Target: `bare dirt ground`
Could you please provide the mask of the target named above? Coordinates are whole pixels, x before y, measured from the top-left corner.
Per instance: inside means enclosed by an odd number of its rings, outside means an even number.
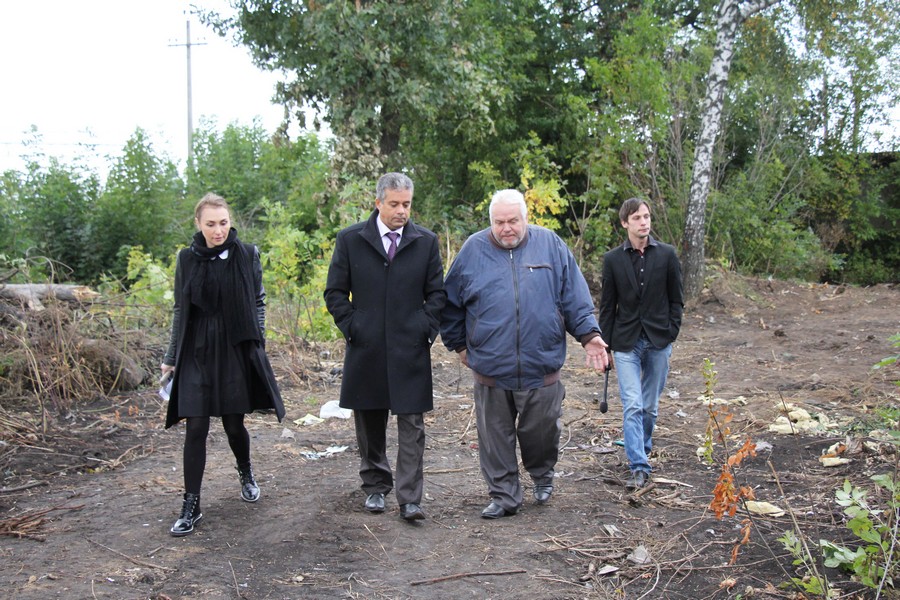
[[[792,528],[791,516],[753,518],[751,536],[732,567],[728,564],[745,512],[718,521],[708,508],[726,451],[717,443],[712,467],[698,460],[709,409],[697,398],[704,392],[703,359],[715,362],[717,410],[733,414],[728,445],[731,452],[748,438],[762,445],[758,455],[737,469],[737,483],[752,486],[757,498],[791,510],[809,540],[851,538],[833,492],[847,479],[873,490],[869,475],[895,470],[896,452],[873,431],[893,426],[877,407],[898,409],[897,369],[872,371],[872,364],[896,352],[887,339],[900,330],[900,288],[884,286],[864,289],[758,280],[729,275],[716,278],[699,303],[688,310],[661,406],[653,461],[657,483],[641,495],[627,493],[621,484],[628,472],[623,450],[612,443],[621,436],[621,410],[614,371],[610,378],[610,411],[602,415],[597,406],[604,378],[583,367],[583,351],[573,342],[564,376],[567,392],[556,491],[547,506],[535,506],[528,488],[524,508],[513,517],[487,522],[479,514],[489,500],[479,471],[470,379],[440,344],[434,347],[435,409],[427,418],[425,522],[404,523],[391,494],[385,514],[373,515],[363,511],[352,422],[338,419],[304,425],[298,420],[338,396],[340,349],[318,349],[299,361],[280,361],[288,416],[282,425],[268,414],[248,418],[262,499],[256,504],[243,503],[225,436],[214,422],[202,498],[204,519],[195,534],[178,540],[167,533],[180,508],[182,427],[162,430],[164,406],[153,390],[80,405],[72,414],[55,419],[52,434],[35,436],[16,429],[12,411],[0,443],[0,597],[20,599],[68,598],[169,599],[186,597],[235,599],[362,598],[592,599],[597,598],[810,598],[777,586],[802,574],[776,538]],[[769,432],[784,402],[827,417],[834,427],[796,435]],[[825,468],[817,459],[825,448],[850,439],[849,465]],[[825,570],[842,598],[871,597],[844,573]],[[303,362],[304,380],[291,377]],[[276,363],[282,350],[269,349]]]

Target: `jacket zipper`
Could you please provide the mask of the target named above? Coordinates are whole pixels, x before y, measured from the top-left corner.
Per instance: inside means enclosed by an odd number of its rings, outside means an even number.
[[[518,389],[522,389],[521,357],[520,352],[520,317],[519,294],[518,280],[515,265],[513,249],[509,249],[509,253],[514,289],[515,304],[516,324],[516,352],[517,374]]]

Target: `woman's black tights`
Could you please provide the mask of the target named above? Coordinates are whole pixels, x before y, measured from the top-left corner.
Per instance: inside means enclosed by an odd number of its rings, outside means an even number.
[[[186,430],[183,461],[185,492],[199,494],[206,463],[206,442],[210,425],[210,417],[187,417],[186,422]],[[236,459],[238,465],[247,465],[250,461],[250,443],[249,434],[244,425],[244,415],[240,414],[222,415],[222,423],[231,449]]]

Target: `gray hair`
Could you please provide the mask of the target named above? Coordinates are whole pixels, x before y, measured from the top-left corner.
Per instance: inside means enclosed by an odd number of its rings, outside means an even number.
[[[379,179],[376,186],[376,200],[383,201],[387,190],[409,190],[412,195],[414,188],[413,181],[407,175],[397,172],[392,172],[382,175]]]
[[[489,218],[493,220],[494,207],[499,204],[506,205],[519,205],[521,214],[523,220],[527,222],[527,206],[523,194],[514,189],[504,189],[496,192],[492,197],[489,207]]]

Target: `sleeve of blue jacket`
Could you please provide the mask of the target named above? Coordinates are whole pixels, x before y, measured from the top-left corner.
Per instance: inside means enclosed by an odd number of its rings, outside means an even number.
[[[465,260],[466,244],[464,244],[450,268],[445,278],[444,287],[447,294],[447,301],[441,315],[441,322],[440,331],[442,341],[447,348],[453,351],[460,351],[466,347],[466,310],[463,297],[462,282],[459,265],[464,264],[460,259]]]
[[[572,253],[561,239],[557,237],[560,248],[560,264],[564,265],[563,282],[563,289],[559,300],[561,311],[564,317],[567,332],[581,342],[582,336],[592,332],[601,332],[594,313],[594,304],[586,281]]]

